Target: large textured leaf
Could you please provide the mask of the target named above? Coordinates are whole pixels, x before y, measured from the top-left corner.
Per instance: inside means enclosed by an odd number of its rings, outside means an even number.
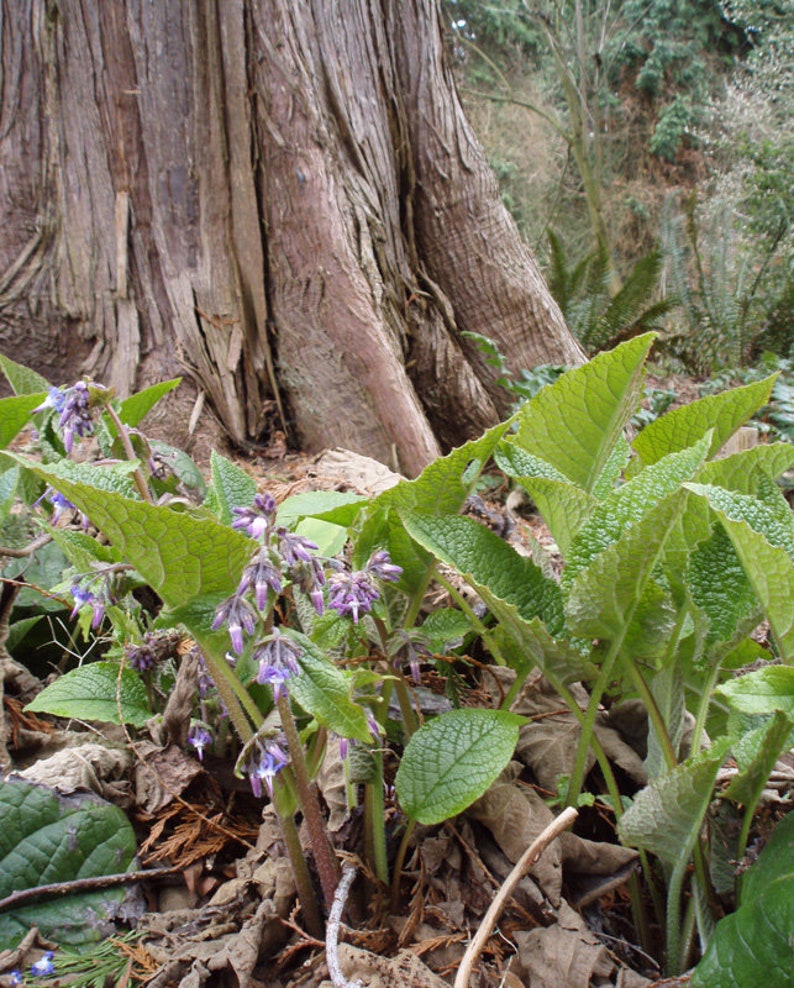
[[[439,823],[462,812],[484,793],[504,769],[515,751],[520,727],[525,719],[503,711],[466,708],[443,714],[422,727],[414,734],[405,749],[395,781],[398,798],[403,809],[409,818],[427,825]]]
[[[517,482],[527,491],[547,525],[555,541],[565,557],[570,546],[598,503],[596,498],[572,483],[539,476],[517,478]]]
[[[36,712],[45,712],[60,717],[112,723],[126,723],[141,728],[152,716],[145,687],[136,673],[126,668],[122,670],[116,663],[101,661],[84,665],[61,676],[39,693],[24,709]]]
[[[257,492],[257,484],[253,477],[213,449],[210,462],[211,477],[204,503],[218,518],[224,525],[229,525],[233,518],[233,507],[250,507]]]
[[[29,368],[17,363],[4,355],[0,353],[0,367],[16,395],[46,394],[52,385],[46,379],[36,372]]]
[[[278,506],[278,523],[292,529],[299,520],[309,517],[324,517],[332,514],[334,523],[341,526],[351,524],[355,518],[366,497],[352,492],[329,490],[305,491],[289,497]]]
[[[301,674],[289,681],[290,692],[296,701],[323,726],[343,737],[370,743],[372,739],[365,713],[361,706],[351,700],[351,690],[350,677],[336,667],[310,639],[298,632],[286,628],[282,631],[302,648],[302,653],[299,659]]]
[[[632,804],[619,820],[618,833],[622,843],[649,851],[671,866],[689,859],[711,799],[716,775],[725,757],[729,743],[728,738],[722,738],[706,751],[684,762],[665,775],[659,777],[637,794]]]
[[[519,426],[516,438],[517,445],[555,467],[571,481],[590,493],[594,491],[622,436],[623,431],[641,401],[645,359],[656,335],[645,334],[595,357],[587,364],[567,372],[524,405],[519,414]]]
[[[122,873],[130,867],[135,853],[135,837],[129,822],[121,810],[91,794],[63,796],[43,786],[17,780],[0,784],[0,898],[15,891],[75,879]],[[125,893],[123,889],[108,889],[20,905],[0,913],[0,949],[12,948],[35,925],[46,938],[62,944],[77,946],[98,941],[115,932],[112,920]]]
[[[767,403],[777,375],[775,374],[763,380],[716,395],[708,396],[669,412],[650,423],[633,441],[633,446],[643,464],[647,466],[674,452],[687,448],[713,430],[708,456],[714,455],[734,432],[760,407]]]
[[[707,615],[709,624],[705,639],[708,646],[718,642],[729,642],[739,635],[749,633],[758,623],[760,604],[730,539],[723,528],[717,527],[712,536],[692,550],[688,576],[688,582],[693,602]]]
[[[123,556],[157,592],[169,607],[175,607],[200,594],[231,594],[252,552],[253,542],[244,535],[212,520],[174,511],[166,505],[154,505],[67,480],[53,467],[31,467],[27,465],[60,491],[85,513],[121,552]],[[91,473],[103,473],[96,467]]]
[[[20,467],[16,467],[0,472],[0,525],[8,515],[14,502],[15,497],[20,477]]]
[[[476,440],[467,443],[433,462],[414,480],[404,480],[378,495],[360,510],[354,524],[355,545],[354,566],[363,565],[373,550],[378,547],[388,549],[393,562],[403,568],[403,575],[398,587],[409,592],[417,590],[423,583],[432,560],[428,553],[416,545],[405,532],[399,516],[400,512],[416,512],[440,515],[453,515],[460,511],[488,460],[510,425],[509,421],[493,427]]]
[[[692,988],[777,988],[792,988],[794,984],[794,966],[792,962],[792,937],[794,929],[794,814],[789,813],[779,823],[756,863],[745,875],[742,886],[741,905],[736,912],[720,921],[703,958],[694,970],[691,979]]]
[[[779,490],[763,473],[757,473],[758,493],[752,495],[729,491],[715,485],[687,484],[689,489],[706,498],[711,507],[720,514],[721,518],[736,522],[746,522],[752,530],[764,536],[768,543],[781,548],[794,558],[794,514]]]
[[[505,553],[514,551],[508,546],[497,550],[492,560],[487,553],[480,558],[475,548],[482,537],[476,533],[473,544],[460,547],[454,544],[445,545],[427,538],[426,545],[444,561],[465,576],[499,623],[496,629],[489,633],[511,667],[523,673],[537,665],[552,683],[563,683],[590,678],[593,670],[576,646],[563,638],[554,638],[540,617],[527,616],[537,613],[538,598],[533,597],[532,589],[523,586],[524,572],[511,558],[507,575],[500,567],[499,561],[506,558]],[[555,628],[560,628],[558,589],[549,589],[544,582],[540,587],[540,599]],[[406,515],[413,536],[421,541],[428,536],[420,527],[423,522],[435,531],[435,522],[441,522],[441,529],[449,519],[431,519],[426,516]],[[532,578],[537,588],[537,574],[532,570]],[[515,583],[509,577],[510,571],[519,580]],[[488,584],[493,578],[495,586]]]
[[[155,384],[122,400],[119,409],[119,416],[122,422],[132,427],[136,427],[164,395],[180,385],[182,378],[177,378]]]
[[[562,634],[564,621],[561,594],[557,583],[543,575],[542,571],[529,558],[519,555],[511,546],[485,526],[470,518],[459,516],[438,517],[414,514],[403,514],[402,518],[408,533],[426,549],[455,569],[476,586],[486,586],[497,597],[516,606],[520,615],[526,620],[540,616],[552,635]]]
[[[787,714],[778,709],[764,725],[742,735],[732,746],[732,751],[737,764],[737,772],[724,792],[723,797],[746,806],[754,807],[760,797],[778,758],[793,743],[792,732],[794,725],[794,712]]]
[[[641,522],[649,511],[693,476],[705,458],[709,438],[704,438],[692,447],[670,455],[642,472],[635,478],[612,493],[593,509],[585,524],[581,527],[565,558],[565,568],[562,579],[563,587],[570,586],[575,576],[601,552],[624,536],[631,527]]]
[[[771,627],[774,636],[786,661],[794,661],[794,564],[791,553],[792,535],[786,522],[759,500],[745,495],[734,494],[712,486],[686,485],[697,494],[705,498],[717,514],[731,541]]]
[[[46,393],[37,393],[10,397],[0,399],[0,449],[5,449],[8,445],[28,422],[32,411],[46,399]]]
[[[631,625],[635,621],[651,630],[659,600],[655,591],[646,597],[653,570],[662,557],[665,543],[686,503],[687,491],[678,490],[652,507],[639,522],[624,532],[621,537],[595,556],[587,566],[579,572],[571,583],[566,605],[566,613],[571,632],[584,637],[613,639],[627,635]]]
[[[65,483],[73,489],[77,484],[102,492],[119,494],[127,498],[139,498],[134,484],[129,475],[135,470],[137,464],[133,462],[118,462],[102,467],[86,463],[77,463],[66,458],[49,464],[45,466],[22,456],[8,454],[19,463],[41,478],[76,504],[63,487]]]
[[[758,494],[759,472],[771,478],[777,478],[794,466],[794,443],[779,442],[770,444],[761,444],[725,457],[709,461],[703,467],[696,477],[699,483],[718,486],[745,494]]]
[[[730,680],[718,687],[716,692],[725,698],[733,709],[741,713],[760,715],[781,711],[794,720],[794,667],[789,666],[771,665]]]

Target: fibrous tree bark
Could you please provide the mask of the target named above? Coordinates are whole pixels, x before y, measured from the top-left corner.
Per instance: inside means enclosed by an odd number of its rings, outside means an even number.
[[[266,441],[275,409],[293,439],[309,450],[339,444],[398,464],[412,475],[440,451],[484,429],[505,411],[506,399],[477,350],[460,334],[467,329],[493,338],[514,368],[583,359],[500,198],[497,183],[461,108],[446,61],[437,0],[161,0],[0,0],[0,213],[0,350],[62,383],[88,372],[124,394],[163,375],[187,372],[195,388],[207,395],[226,432],[238,443]],[[187,422],[171,423],[172,439]]]

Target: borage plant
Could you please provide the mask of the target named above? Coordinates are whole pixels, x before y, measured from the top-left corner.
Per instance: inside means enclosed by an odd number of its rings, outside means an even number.
[[[279,506],[245,471],[213,452],[209,483],[185,490],[184,475],[195,475],[183,459],[180,478],[166,477],[153,444],[136,428],[144,413],[175,381],[118,403],[110,391],[90,381],[56,389],[3,357],[3,368],[19,395],[0,403],[9,424],[2,437],[6,446],[33,413],[39,435],[28,453],[5,453],[7,506],[26,501],[37,524],[62,554],[64,574],[52,591],[71,597],[84,634],[102,633],[107,649],[102,661],[85,664],[60,678],[38,696],[29,709],[144,726],[174,680],[179,641],[188,635],[199,655],[199,689],[188,741],[201,758],[227,714],[240,743],[237,771],[248,777],[255,795],[269,795],[278,814],[308,928],[318,936],[323,925],[296,827],[296,813],[303,815],[326,905],[330,906],[339,875],[313,783],[335,736],[343,758],[357,745],[354,775],[346,758],[351,805],[362,785],[366,855],[374,873],[384,885],[391,879],[386,850],[383,753],[387,735],[408,748],[397,782],[403,807],[412,821],[436,822],[458,813],[482,794],[503,769],[514,750],[521,718],[501,710],[455,710],[418,730],[421,715],[411,694],[420,661],[460,634],[461,617],[449,611],[417,629],[417,618],[432,572],[431,556],[408,539],[399,516],[402,509],[453,514],[460,510],[507,424],[432,465],[418,481],[402,483],[373,501],[332,491],[298,495]],[[153,589],[162,605],[146,611],[139,602],[141,587]],[[392,698],[400,714],[388,713]]]

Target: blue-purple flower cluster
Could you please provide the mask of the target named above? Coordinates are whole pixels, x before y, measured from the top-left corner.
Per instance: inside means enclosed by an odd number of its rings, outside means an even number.
[[[43,954],[41,958],[33,963],[30,968],[30,972],[34,979],[52,977],[55,972],[55,967],[53,959],[55,953],[51,950],[47,950]],[[6,977],[8,983],[13,986],[20,986],[25,984],[25,978],[23,974],[20,970],[16,969],[10,972]]]
[[[58,416],[58,427],[63,435],[65,450],[71,453],[75,437],[82,438],[92,433],[93,427],[90,410],[91,397],[88,384],[84,381],[79,381],[69,388],[51,388],[45,401],[35,409],[33,413],[53,409]],[[94,388],[101,389],[102,386],[94,384]]]
[[[350,572],[340,571],[333,574],[329,580],[328,605],[342,616],[349,615],[353,618],[354,623],[358,623],[360,615],[371,611],[372,605],[381,596],[376,582],[396,582],[402,574],[402,568],[391,563],[388,552],[381,550],[373,554],[363,570]]]
[[[257,741],[241,766],[243,772],[248,775],[252,791],[257,798],[261,798],[263,791],[263,781],[271,798],[273,793],[273,782],[277,774],[290,763],[290,759],[287,750],[286,740],[279,736],[270,739]]]

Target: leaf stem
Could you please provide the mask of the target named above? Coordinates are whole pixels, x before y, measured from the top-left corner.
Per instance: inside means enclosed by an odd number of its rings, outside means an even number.
[[[274,802],[292,870],[307,932],[320,940],[323,936],[323,923],[318,907],[307,864],[293,815],[279,813],[275,799]]]
[[[316,793],[310,780],[303,749],[288,697],[283,694],[279,697],[277,705],[287,743],[299,801],[310,837],[317,870],[323,891],[326,907],[330,909],[340,875],[339,865],[329,842]]]
[[[405,859],[407,852],[410,839],[416,826],[416,820],[409,820],[400,843],[394,863],[391,891],[391,913],[396,914],[399,908],[400,884]]]
[[[569,806],[575,805],[581,792],[585,776],[588,750],[592,742],[594,727],[598,712],[601,698],[607,686],[622,644],[622,635],[612,642],[608,653],[603,662],[595,683],[592,689],[587,709],[581,721],[581,735],[568,787],[567,802]]]
[[[130,462],[134,462],[139,459],[135,453],[130,440],[126,425],[121,420],[109,401],[105,406],[105,410],[115,425],[120,439],[124,448],[125,454]],[[149,503],[153,503],[153,499],[140,467],[136,467],[132,474],[136,486],[143,500]]]

